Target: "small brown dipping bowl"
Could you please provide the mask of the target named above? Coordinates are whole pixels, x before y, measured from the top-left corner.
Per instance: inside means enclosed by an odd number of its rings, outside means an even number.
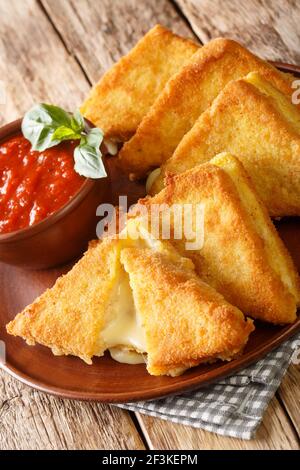
[[[57,266],[70,261],[81,254],[87,247],[89,240],[96,238],[96,225],[99,220],[96,216],[96,209],[98,205],[109,200],[110,196],[109,177],[98,179],[87,179],[76,194],[61,208],[37,224],[14,232],[0,234],[0,261],[25,268],[42,269]],[[0,144],[17,134],[21,134],[21,126],[22,118],[5,126],[0,129]]]

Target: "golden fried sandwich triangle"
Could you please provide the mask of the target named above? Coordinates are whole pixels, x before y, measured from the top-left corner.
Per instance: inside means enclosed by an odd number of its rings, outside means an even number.
[[[223,153],[209,162],[195,167],[183,173],[167,178],[167,187],[155,196],[141,201],[143,205],[150,207],[154,204],[160,205],[165,204],[170,207],[175,204],[182,205],[191,204],[193,208],[193,223],[196,224],[195,210],[198,204],[204,204],[204,242],[202,248],[192,251],[186,250],[186,239],[177,240],[173,239],[173,244],[183,255],[191,258],[201,279],[216,289],[231,303],[254,318],[277,324],[291,323],[296,320],[296,312],[300,302],[300,289],[299,278],[290,256],[275,229],[265,207],[258,197],[251,181],[239,160],[227,153]],[[179,224],[174,215],[172,223],[174,227]],[[201,228],[196,226],[195,231]]]
[[[227,151],[237,155],[242,162],[250,176],[259,195],[265,204],[271,216],[279,216],[300,215],[300,110],[292,104],[288,98],[257,73],[250,73],[247,77],[229,83],[214,101],[210,108],[201,115],[192,128],[184,137],[171,158],[162,166],[160,175],[154,182],[150,190],[152,194],[162,190],[164,177],[167,173],[177,174],[209,160],[216,154],[223,151]]]
[[[148,356],[147,369],[151,375],[178,375],[186,369],[197,365],[202,362],[219,359],[230,360],[241,352],[253,327],[252,321],[245,319],[243,313],[225,301],[222,295],[218,294],[215,290],[203,282],[192,271],[170,262],[167,256],[159,253],[154,253],[149,249],[128,248],[121,251],[121,260],[129,276],[135,304],[144,326]]]
[[[90,365],[93,356],[102,356],[108,348],[112,357],[121,362],[133,363],[146,362],[149,373],[155,375],[178,375],[188,368],[205,361],[219,359],[230,360],[240,353],[254,328],[251,320],[246,320],[242,312],[225,301],[223,297],[205,283],[195,274],[192,262],[188,259],[181,257],[169,242],[156,240],[151,242],[144,236],[138,240],[106,238],[100,243],[94,244],[70,272],[58,280],[53,288],[47,291],[6,326],[10,334],[23,337],[29,344],[39,343],[52,348],[53,354],[69,354],[78,356]]]
[[[21,313],[16,316],[7,326],[8,333],[22,337],[29,344],[33,346],[36,342],[51,348],[54,354],[60,355],[67,354],[78,356],[87,363],[91,365],[91,358],[104,348],[99,333],[104,326],[104,313],[113,291],[118,274],[120,246],[117,240],[104,239],[102,243],[96,243],[90,247],[81,260],[64,276],[60,277],[52,288],[47,290]]]
[[[159,166],[171,157],[180,141],[191,128],[199,116],[207,109],[229,81],[239,79],[253,71],[259,72],[266,79],[290,99],[293,92],[292,83],[294,79],[291,75],[283,73],[267,62],[260,59],[236,42],[228,39],[219,38],[211,41],[196,52],[188,63],[183,67],[170,79],[141,122],[136,133],[123,147],[119,155],[121,163],[125,171],[133,178],[143,177],[152,169]]]
[[[93,88],[81,108],[82,114],[94,124],[102,129],[107,137],[122,141],[126,140],[132,136],[141,120],[148,110],[170,77],[182,67],[200,47],[190,40],[178,36],[160,25],[157,25],[147,33],[127,55],[122,58],[109,70],[105,74]]]

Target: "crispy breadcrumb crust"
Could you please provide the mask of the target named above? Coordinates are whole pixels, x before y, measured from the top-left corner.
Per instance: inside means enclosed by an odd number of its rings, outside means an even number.
[[[293,117],[290,121],[281,113],[273,99],[260,91],[252,84],[242,79],[229,83],[213,102],[212,106],[201,115],[192,128],[183,138],[173,155],[162,167],[162,171],[151,187],[151,193],[154,194],[162,189],[164,185],[163,180],[166,173],[177,174],[209,160],[219,152],[228,151],[238,156],[252,179],[258,194],[265,204],[271,216],[283,216],[300,215],[300,134],[296,129],[297,122],[293,123]],[[300,121],[300,112],[295,106],[295,111],[299,116],[298,125]]]
[[[275,257],[280,254],[280,259],[298,296],[297,300],[283,283],[281,278],[270,265],[265,245],[267,241],[260,236],[254,222],[250,210],[242,203],[234,181],[223,169],[210,163],[205,163],[176,176],[168,176],[166,188],[152,198],[149,197],[139,202],[150,208],[151,204],[192,204],[194,212],[197,204],[204,203],[204,245],[199,251],[189,251],[185,249],[185,239],[179,240],[173,240],[174,245],[182,254],[191,258],[195,265],[198,276],[222,294],[232,304],[237,306],[246,314],[258,319],[276,324],[292,323],[296,318],[296,305],[299,301],[299,278],[291,259],[285,247],[248,179],[248,187],[257,200],[257,208],[261,211],[265,226],[263,228],[273,241],[276,248],[271,255]]]
[[[109,70],[105,74],[93,88],[81,107],[81,111],[85,117],[104,131],[106,137],[113,138],[123,141],[131,137],[134,133],[138,125],[170,77],[182,67],[199,48],[196,44],[189,40],[178,36],[160,25],[157,25],[147,33],[127,55],[123,57]]]
[[[220,38],[211,41],[194,54],[189,62],[171,78],[139,125],[136,133],[123,147],[119,155],[123,170],[133,178],[137,178],[145,176],[147,172],[160,165],[171,157],[180,141],[191,128],[201,113],[207,109],[229,81],[241,78],[252,71],[257,71],[281,91],[290,98],[294,90],[291,85],[294,79],[291,75],[282,73],[267,62],[262,60],[233,40]]]
[[[134,300],[145,330],[148,356],[147,367],[148,372],[153,375],[176,375],[185,369],[197,365],[201,362],[214,359],[230,360],[241,352],[254,328],[252,321],[245,318],[241,311],[231,305],[217,292],[199,279],[192,271],[180,268],[169,261],[167,257],[159,253],[154,253],[148,249],[128,248],[121,251],[121,261],[129,275],[131,287],[133,291]]]
[[[120,248],[118,240],[105,238],[102,242],[93,243],[80,261],[65,275],[59,278],[51,289],[47,290],[12,321],[7,326],[7,332],[15,336],[20,336],[32,345],[36,342],[52,348],[53,354],[69,354],[78,356],[90,365],[93,354],[103,354],[105,347],[100,340],[99,333],[103,327],[104,315],[116,278],[118,271],[119,256]]]

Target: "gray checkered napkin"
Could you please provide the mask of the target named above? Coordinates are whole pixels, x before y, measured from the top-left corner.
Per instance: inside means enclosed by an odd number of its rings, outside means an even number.
[[[144,401],[117,405],[123,408],[182,424],[200,428],[226,436],[249,439],[253,437],[262,420],[264,412],[280,384],[292,359],[294,352],[300,348],[300,335],[298,334],[267,355],[260,361],[246,368],[237,374],[226,378],[214,384],[198,390],[178,396],[174,396],[154,401]]]

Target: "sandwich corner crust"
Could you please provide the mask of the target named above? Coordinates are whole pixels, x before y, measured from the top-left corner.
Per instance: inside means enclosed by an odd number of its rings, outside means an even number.
[[[107,138],[111,138],[124,141],[132,136],[141,120],[148,110],[169,78],[181,68],[200,47],[190,40],[178,36],[160,25],[156,25],[144,36],[128,54],[123,57],[110,69],[104,75],[94,87],[81,107],[82,115],[103,130]]]
[[[51,348],[55,355],[67,354],[78,356],[87,363],[91,365],[91,358],[101,349],[98,332],[103,325],[103,313],[117,275],[117,262],[120,248],[117,240],[105,239],[103,241],[92,244],[81,260],[68,273],[57,280],[54,286],[46,291],[22,312],[15,317],[7,326],[8,333],[17,336],[21,336],[27,343],[32,345],[36,342]]]

